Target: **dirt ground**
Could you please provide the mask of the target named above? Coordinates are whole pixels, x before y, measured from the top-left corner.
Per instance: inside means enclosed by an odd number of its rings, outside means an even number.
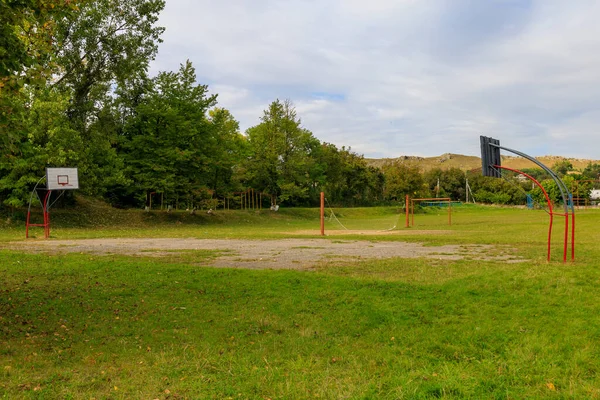
[[[74,252],[104,255],[115,254],[162,257],[180,252],[187,252],[195,250],[220,250],[219,256],[203,265],[218,267],[258,269],[308,269],[317,264],[325,261],[354,261],[370,259],[401,258],[425,258],[443,260],[457,260],[465,258],[480,260],[503,260],[509,262],[520,261],[511,254],[501,251],[492,246],[476,245],[460,245],[426,246],[417,243],[395,242],[377,242],[366,240],[313,239],[299,238],[268,240],[212,239],[197,239],[193,238],[183,239],[170,238],[140,239],[103,239],[66,240],[35,240],[8,243],[6,247],[25,252],[64,253]]]

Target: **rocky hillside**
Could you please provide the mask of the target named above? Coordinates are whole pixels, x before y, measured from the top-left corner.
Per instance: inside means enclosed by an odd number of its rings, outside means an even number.
[[[474,156],[469,156],[447,153],[440,156],[432,157],[403,156],[396,158],[366,159],[369,165],[380,167],[389,162],[399,162],[411,166],[417,166],[424,172],[434,168],[448,169],[453,168],[457,168],[464,170],[481,169],[481,158]],[[567,158],[559,156],[544,156],[536,158],[541,162],[551,168],[556,163],[565,159],[571,162],[575,170],[581,170],[586,167],[589,163],[600,163],[600,160],[594,160],[571,158]],[[520,157],[502,155],[502,165],[505,166],[518,169],[529,168],[537,168],[537,166],[530,161]]]

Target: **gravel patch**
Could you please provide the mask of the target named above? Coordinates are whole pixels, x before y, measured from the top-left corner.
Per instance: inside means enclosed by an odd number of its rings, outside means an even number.
[[[56,254],[73,252],[105,255],[114,254],[161,257],[182,251],[199,250],[216,250],[223,251],[214,260],[208,261],[205,265],[220,267],[258,269],[309,269],[316,264],[326,261],[352,261],[372,259],[401,258],[425,258],[441,260],[458,260],[467,258],[478,260],[492,260],[512,262],[524,261],[504,252],[499,252],[496,247],[484,245],[459,245],[425,246],[418,243],[396,242],[377,242],[365,240],[336,240],[327,238],[315,239],[303,239],[299,238],[268,240],[212,239],[198,239],[194,238],[180,239],[170,238],[120,239],[101,239],[28,241],[7,243],[4,247],[25,252],[40,252]]]

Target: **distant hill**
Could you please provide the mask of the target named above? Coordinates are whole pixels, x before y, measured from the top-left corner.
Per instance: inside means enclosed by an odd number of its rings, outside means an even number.
[[[380,167],[389,162],[399,162],[411,166],[416,166],[423,172],[436,168],[446,169],[457,168],[464,170],[481,169],[481,158],[474,156],[469,156],[447,153],[440,156],[432,157],[404,156],[393,158],[371,159],[365,158],[370,166]],[[559,156],[544,156],[535,158],[550,168],[556,163],[565,159],[571,162],[575,170],[582,170],[590,163],[600,163],[600,160],[593,160],[573,158],[567,158]],[[529,168],[539,168],[535,164],[521,157],[509,156],[502,156],[502,166],[518,169]]]

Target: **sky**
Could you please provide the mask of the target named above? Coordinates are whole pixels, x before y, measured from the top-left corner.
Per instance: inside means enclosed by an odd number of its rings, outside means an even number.
[[[321,141],[347,147],[369,158],[412,156],[435,156],[447,153],[480,155],[479,135],[498,138],[501,145],[533,156],[556,155],[578,158],[600,159],[600,2],[591,0],[168,0],[158,23],[166,28],[156,59],[151,66],[151,73],[177,70],[188,58],[196,69],[198,83],[208,85],[210,92],[218,94],[219,106],[228,109],[240,123],[241,132],[259,123],[264,110],[276,99],[292,100],[303,126]]]

